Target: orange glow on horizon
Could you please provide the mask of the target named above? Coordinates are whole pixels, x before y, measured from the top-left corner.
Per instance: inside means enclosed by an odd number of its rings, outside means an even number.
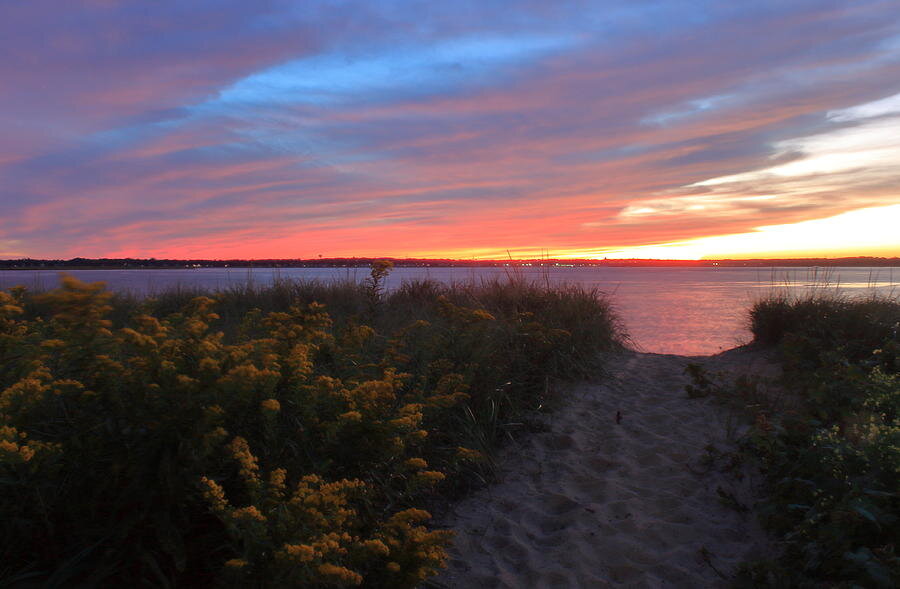
[[[472,249],[407,255],[414,257],[471,259],[537,259],[541,257],[559,259],[660,259],[672,260],[791,258],[836,258],[861,256],[900,257],[900,204],[856,210],[830,217],[786,224],[762,226],[751,232],[703,237],[673,242],[614,248],[570,250],[550,250],[538,248],[520,248],[500,251],[489,249]]]

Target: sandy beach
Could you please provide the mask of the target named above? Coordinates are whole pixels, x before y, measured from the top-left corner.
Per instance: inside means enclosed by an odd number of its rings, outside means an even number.
[[[714,356],[694,357],[627,352],[610,362],[610,375],[601,383],[574,387],[558,409],[545,417],[548,431],[525,435],[505,448],[499,459],[499,481],[456,504],[442,522],[457,532],[449,567],[428,586],[454,588],[493,587],[513,588],[586,587],[725,587],[740,562],[766,552],[766,538],[752,515],[734,505],[752,505],[758,475],[743,466],[731,469],[709,464],[710,447],[727,452],[739,427],[730,412],[711,398],[688,399],[683,386],[690,381],[683,371],[687,362],[697,362],[713,372],[769,374],[778,369],[758,352],[740,348]]]

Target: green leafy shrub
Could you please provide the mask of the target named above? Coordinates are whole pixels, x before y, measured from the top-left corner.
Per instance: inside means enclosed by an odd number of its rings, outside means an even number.
[[[799,398],[801,409],[797,414],[774,415],[769,423],[758,424],[746,441],[748,450],[759,458],[769,484],[769,496],[759,509],[763,520],[779,537],[784,550],[777,560],[748,565],[743,581],[753,585],[804,587],[835,586],[893,587],[900,583],[900,560],[895,549],[900,543],[900,385],[896,355],[900,338],[900,302],[893,299],[856,300],[819,298],[795,301],[769,300],[757,305],[752,312],[754,331],[760,341],[780,341],[784,370],[784,385]]]

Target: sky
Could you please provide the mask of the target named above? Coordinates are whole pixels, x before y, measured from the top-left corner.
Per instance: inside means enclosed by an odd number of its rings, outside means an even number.
[[[900,6],[895,0],[595,1],[206,0],[145,2],[108,0],[0,0],[0,257],[301,258],[352,256],[491,258],[513,256],[686,258],[900,255]]]

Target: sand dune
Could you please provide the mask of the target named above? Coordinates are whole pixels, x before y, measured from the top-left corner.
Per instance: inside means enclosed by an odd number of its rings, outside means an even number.
[[[743,479],[703,466],[708,444],[727,450],[726,432],[732,425],[728,412],[709,399],[687,399],[683,367],[691,358],[630,352],[615,361],[612,377],[603,384],[579,387],[558,411],[547,417],[549,431],[525,436],[503,452],[499,482],[467,498],[449,513],[444,523],[458,532],[449,567],[432,585],[459,588],[490,587],[726,587],[728,578],[740,561],[765,549],[764,536],[752,517],[723,504],[721,493],[730,494],[743,504],[752,502],[753,473],[743,473]],[[713,370],[758,371],[771,368],[754,353],[737,350],[702,360]]]

